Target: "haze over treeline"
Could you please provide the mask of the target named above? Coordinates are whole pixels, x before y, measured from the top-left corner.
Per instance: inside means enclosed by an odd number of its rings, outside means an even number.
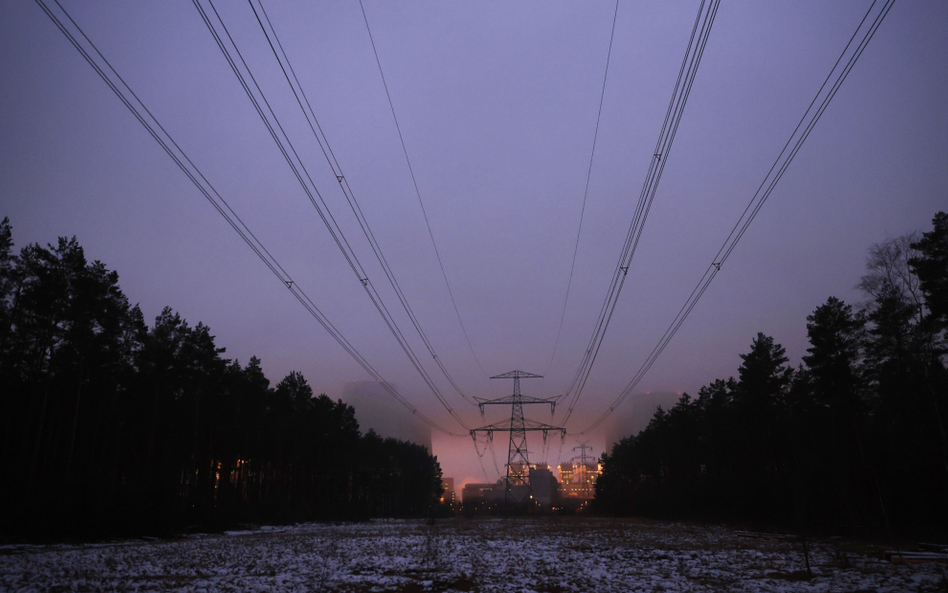
[[[5,218],[0,227],[0,456],[5,472],[0,493],[0,534],[16,537],[98,536],[143,533],[172,533],[190,526],[223,527],[242,521],[280,521],[421,515],[441,490],[439,463],[423,445],[361,433],[352,407],[323,395],[315,396],[302,374],[293,371],[272,387],[256,357],[244,364],[226,359],[207,325],[191,325],[168,307],[148,327],[137,305],[132,305],[118,285],[118,274],[98,261],[88,262],[77,239],[60,238],[56,245],[29,244],[15,255],[11,225]]]
[[[948,464],[946,338],[948,327],[948,213],[937,213],[930,231],[891,239],[870,247],[865,274],[859,285],[867,300],[851,305],[831,296],[805,319],[810,346],[798,369],[788,367],[784,348],[770,336],[759,333],[742,359],[738,378],[719,379],[702,388],[694,399],[686,394],[668,411],[659,408],[645,430],[621,440],[604,459],[604,473],[597,483],[596,506],[601,512],[680,518],[747,521],[829,530],[872,531],[879,534],[918,533],[948,534]]]

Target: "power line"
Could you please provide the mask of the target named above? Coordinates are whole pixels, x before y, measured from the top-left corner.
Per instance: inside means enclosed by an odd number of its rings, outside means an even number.
[[[679,126],[720,4],[720,0],[711,0],[705,12],[705,0],[700,4],[663,124],[624,244],[594,330],[580,364],[566,393],[572,395],[562,425],[568,421],[582,393],[600,349],[641,236]]]
[[[411,363],[431,391],[446,410],[464,429],[470,429],[453,409],[430,377],[370,280],[368,275],[335,219],[261,88],[212,1],[207,0],[221,27],[273,121],[268,118],[233,57],[227,45],[199,0],[191,0],[205,24],[267,129],[287,163],[368,296],[388,328]]]
[[[582,229],[590,182],[601,117],[614,37],[619,2],[617,0],[613,17],[604,75],[595,129],[585,184],[581,209],[575,243],[561,315],[552,353],[548,364],[547,373],[551,367],[556,354],[566,313]]]
[[[481,469],[486,481],[489,483],[491,480],[487,473],[486,469],[483,463],[483,457],[486,452],[486,439],[485,442],[485,446],[484,453],[481,452],[477,445],[476,437],[473,444],[476,456]]]
[[[57,0],[52,0],[104,64],[100,65],[96,60],[62,21],[43,0],[35,0],[38,5],[152,137],[215,209],[276,277],[350,356],[395,399],[430,427],[451,436],[468,436],[448,431],[427,417],[415,408],[390,384],[385,380],[319,309],[234,211],[126,82]],[[111,78],[105,68],[112,72],[118,83]],[[125,90],[119,87],[119,82]]]
[[[359,0],[361,10],[385,92],[390,108],[416,194],[436,257],[452,304],[466,341],[473,357],[484,376],[489,378],[489,374],[484,369],[474,349],[463,321],[446,273],[445,267],[439,252],[412,165],[404,138],[399,124],[390,93],[384,74],[375,42],[369,24],[362,0]]]
[[[457,384],[436,352],[411,307],[380,246],[342,169],[335,155],[306,94],[261,0],[257,0],[260,10],[258,11],[252,0],[248,0],[258,23],[309,126],[346,199],[377,259],[389,283],[396,294],[402,306],[430,354],[446,378],[458,394],[471,405],[476,405]]]
[[[586,428],[574,435],[585,435],[596,428],[628,397],[661,354],[694,308],[737,245],[821,117],[894,4],[895,0],[886,0],[841,69],[839,67],[878,2],[874,0],[811,102],[755,193],[686,301],[661,338],[631,380],[605,412]],[[825,95],[822,94],[837,71],[836,78]],[[818,108],[813,109],[822,95]]]

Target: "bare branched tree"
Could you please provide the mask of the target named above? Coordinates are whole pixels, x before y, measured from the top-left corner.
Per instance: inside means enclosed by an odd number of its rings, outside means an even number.
[[[914,309],[913,319],[916,323],[921,322],[925,313],[925,305],[918,276],[914,272],[909,263],[910,259],[917,258],[920,254],[912,245],[920,240],[919,232],[912,232],[874,245],[869,248],[866,266],[867,274],[863,275],[857,287],[866,293],[871,298],[862,306],[867,313],[871,313],[883,301],[888,297],[896,297],[900,300],[911,304]]]

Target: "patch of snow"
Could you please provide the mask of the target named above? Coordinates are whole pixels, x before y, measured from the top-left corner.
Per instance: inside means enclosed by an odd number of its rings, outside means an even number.
[[[834,540],[812,542],[810,560],[814,578],[806,580],[801,548],[785,537],[750,538],[723,527],[592,518],[535,518],[466,520],[458,518],[427,525],[423,522],[386,520],[355,524],[310,524],[231,532],[224,536],[193,535],[176,541],[125,542],[94,546],[5,546],[0,557],[0,590],[23,591],[309,591],[333,590],[386,591],[411,587],[434,591],[690,591],[839,592],[861,590],[885,592],[934,591],[948,580],[944,564],[898,566],[865,554],[847,553],[848,566],[838,567],[838,547],[846,543]]]

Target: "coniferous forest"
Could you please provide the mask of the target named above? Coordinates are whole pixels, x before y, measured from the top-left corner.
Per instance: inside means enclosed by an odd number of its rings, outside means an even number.
[[[424,446],[361,433],[352,407],[323,395],[315,396],[303,375],[294,371],[272,387],[255,357],[244,364],[226,359],[207,325],[191,325],[167,307],[150,326],[119,288],[118,274],[97,261],[88,262],[77,240],[60,238],[56,245],[31,244],[14,254],[11,224],[5,218],[0,227],[0,450],[3,472],[0,494],[0,535],[19,538],[94,537],[128,534],[168,534],[191,528],[222,528],[242,522],[275,522],[422,515],[441,491],[441,467]]]
[[[741,360],[737,378],[719,379],[700,389],[695,399],[685,394],[671,410],[658,409],[647,428],[620,441],[604,459],[604,471],[597,484],[596,507],[600,512],[674,518],[740,521],[814,531],[843,531],[884,535],[948,533],[948,375],[945,368],[948,321],[948,214],[939,212],[930,231],[893,239],[870,247],[860,286],[865,302],[849,304],[831,296],[805,319],[810,346],[799,368],[790,368],[784,348],[768,335],[758,334]]]

